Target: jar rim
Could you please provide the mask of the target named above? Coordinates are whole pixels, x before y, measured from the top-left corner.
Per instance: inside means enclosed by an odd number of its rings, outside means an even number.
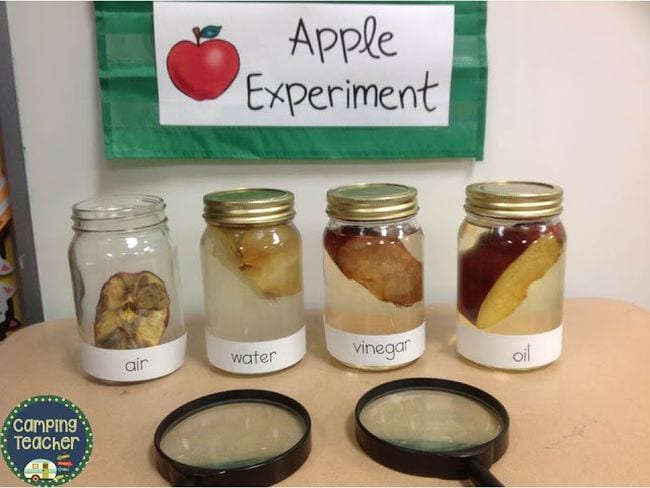
[[[72,206],[73,230],[83,230],[83,223],[120,222],[130,221],[160,213],[160,218],[148,225],[155,225],[166,220],[164,213],[166,205],[162,198],[154,195],[138,194],[126,194],[122,195],[108,195],[79,201]]]

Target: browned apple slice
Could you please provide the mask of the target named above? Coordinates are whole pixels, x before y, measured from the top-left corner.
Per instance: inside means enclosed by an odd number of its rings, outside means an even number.
[[[163,280],[153,273],[146,271],[135,273],[120,272],[110,277],[103,286],[97,306],[94,326],[95,346],[110,349],[132,349],[158,345],[168,324],[169,314],[169,298]]]
[[[548,233],[537,239],[516,259],[509,265],[496,281],[487,294],[480,307],[476,322],[476,326],[483,329],[493,326],[510,315],[526,298],[529,286],[535,281],[543,277],[546,273],[555,263],[561,255],[563,246],[556,236],[552,233]]]
[[[225,261],[230,260],[255,288],[259,292],[265,296],[271,298],[293,295],[302,291],[302,280],[300,239],[295,229],[288,225],[279,225],[272,228],[223,228],[215,229],[216,236],[229,253]]]
[[[364,286],[379,300],[392,303],[398,306],[407,307],[423,300],[422,273],[422,263],[411,255],[398,238],[379,236],[338,236],[334,237],[332,233],[326,237],[326,247],[333,260],[346,277],[355,281]]]

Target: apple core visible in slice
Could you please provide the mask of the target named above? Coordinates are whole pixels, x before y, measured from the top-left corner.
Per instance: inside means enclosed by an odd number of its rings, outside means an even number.
[[[167,326],[169,315],[169,298],[163,280],[153,273],[146,271],[135,273],[120,272],[110,277],[103,286],[97,306],[94,326],[95,346],[110,349],[133,349],[158,345]]]
[[[224,264],[237,268],[257,291],[268,298],[274,298],[293,295],[302,291],[302,281],[300,239],[296,231],[290,225],[279,225],[271,228],[253,228],[249,229],[239,228],[214,228],[213,233],[218,240],[226,250],[227,255],[222,258]]]
[[[482,329],[489,328],[509,316],[526,298],[529,286],[544,275],[553,265],[562,253],[563,247],[561,243],[553,233],[548,233],[537,239],[516,259],[511,263],[499,277],[486,296],[479,309],[476,326]]]

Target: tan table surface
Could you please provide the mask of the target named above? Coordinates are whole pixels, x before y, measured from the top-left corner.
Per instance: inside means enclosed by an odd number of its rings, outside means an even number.
[[[388,380],[407,377],[442,377],[469,383],[492,393],[508,408],[511,417],[510,446],[491,471],[507,485],[650,485],[650,312],[631,304],[607,299],[579,299],[567,301],[565,308],[564,351],[560,360],[546,368],[524,373],[497,372],[474,366],[458,358],[454,343],[454,308],[450,305],[427,306],[427,348],[424,356],[413,365],[389,372],[371,373],[346,369],[327,356],[319,311],[308,314],[308,356],[295,367],[276,374],[245,378],[222,373],[210,366],[205,355],[201,316],[188,320],[188,351],[185,365],[175,374],[157,380],[129,385],[105,385],[83,375],[78,365],[79,354],[76,329],[72,320],[54,321],[22,329],[0,344],[0,415],[2,419],[21,401],[37,394],[56,394],[74,401],[86,414],[93,428],[95,444],[89,464],[71,485],[166,485],[154,466],[153,434],[161,419],[180,404],[211,392],[240,388],[271,389],[293,397],[305,405],[312,417],[312,452],[305,464],[282,484],[287,485],[408,486],[427,485],[458,485],[462,482],[422,478],[394,472],[367,458],[357,445],[353,432],[352,412],[358,398],[370,388]],[[21,484],[0,460],[0,486]]]

